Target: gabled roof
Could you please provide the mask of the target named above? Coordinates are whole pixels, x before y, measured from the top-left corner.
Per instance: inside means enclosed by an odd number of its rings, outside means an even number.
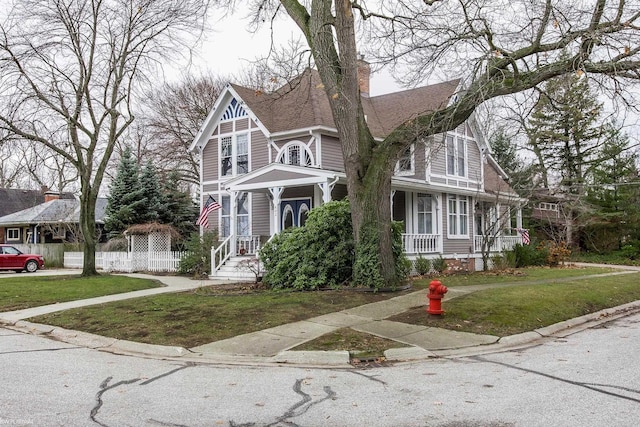
[[[214,112],[225,107],[232,97],[237,95],[263,129],[268,137],[272,134],[321,127],[336,130],[327,96],[319,74],[316,70],[308,69],[299,76],[272,93],[266,93],[234,84],[230,84],[222,93],[191,146],[192,151],[197,146],[205,146],[220,115]],[[415,117],[447,106],[459,89],[459,79],[446,82],[373,97],[362,97],[363,110],[367,118],[367,122],[374,137],[383,138],[399,125]]]
[[[1,217],[0,218],[0,226],[21,225],[26,224],[79,223],[80,205],[79,199],[57,199]],[[107,198],[98,198],[96,202],[96,223],[103,223],[104,219],[107,202]]]
[[[44,202],[45,198],[43,191],[39,190],[12,189],[6,188],[0,188],[0,217],[29,208],[33,207]],[[62,193],[59,198],[68,199],[73,199],[73,195],[70,193]]]
[[[280,163],[272,163],[241,176],[239,176],[226,182],[224,186],[229,191],[266,190],[271,187],[282,186],[285,182],[288,187],[309,185],[328,181],[333,181],[343,175],[337,172],[332,172],[320,169],[293,165],[287,165]]]

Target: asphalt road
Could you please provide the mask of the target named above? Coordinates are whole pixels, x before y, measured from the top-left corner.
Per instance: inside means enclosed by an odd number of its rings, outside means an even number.
[[[640,313],[557,340],[521,350],[449,359],[439,359],[367,369],[310,369],[282,366],[231,366],[199,365],[114,355],[0,328],[0,426],[225,426],[574,426],[637,426],[640,419]]]

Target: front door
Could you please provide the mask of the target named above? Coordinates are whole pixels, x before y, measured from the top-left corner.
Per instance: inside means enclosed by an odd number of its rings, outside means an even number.
[[[283,230],[292,227],[299,227],[304,225],[306,221],[307,215],[311,207],[311,198],[306,198],[302,199],[283,200],[280,205],[281,221],[281,230]]]

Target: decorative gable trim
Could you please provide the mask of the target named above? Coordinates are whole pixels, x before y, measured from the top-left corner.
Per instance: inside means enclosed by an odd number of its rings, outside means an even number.
[[[194,139],[189,149],[191,151],[202,151],[209,141],[219,122],[230,120],[241,117],[249,117],[257,126],[268,139],[270,136],[270,132],[247,106],[239,95],[230,84],[227,84],[218,98]]]

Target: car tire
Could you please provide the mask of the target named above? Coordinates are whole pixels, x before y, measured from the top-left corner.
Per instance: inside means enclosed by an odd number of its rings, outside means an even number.
[[[38,270],[38,264],[36,261],[32,260],[31,260],[27,262],[25,266],[25,271],[32,273]]]

